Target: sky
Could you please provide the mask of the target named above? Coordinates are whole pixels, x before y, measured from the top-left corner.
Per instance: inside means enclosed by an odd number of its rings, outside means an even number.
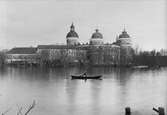
[[[71,23],[73,22],[75,26],[75,29],[79,36],[79,42],[84,43],[89,42],[92,34],[97,27],[103,35],[104,42],[108,43],[112,43],[116,40],[116,36],[120,34],[125,27],[132,40],[134,46],[144,50],[149,50],[156,49],[167,48],[167,20],[166,16],[167,8],[167,4],[166,0],[0,0],[0,49],[9,49],[15,47],[25,47],[49,44],[66,44],[66,34],[69,32]]]

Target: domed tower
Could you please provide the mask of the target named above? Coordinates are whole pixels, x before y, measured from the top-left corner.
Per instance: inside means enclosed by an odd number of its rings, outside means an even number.
[[[117,41],[116,41],[118,45],[123,46],[131,46],[132,45],[131,40],[131,38],[128,34],[125,29],[124,29],[117,39]]]
[[[78,45],[79,43],[78,39],[79,37],[77,33],[75,31],[75,27],[73,23],[72,24],[70,27],[70,33],[69,31],[66,37],[67,41],[67,45]]]
[[[124,66],[127,66],[132,64],[133,58],[133,50],[132,45],[131,38],[128,34],[126,30],[124,29],[117,39],[117,42],[116,42],[120,47],[120,64]]]
[[[90,45],[102,45],[103,43],[103,36],[99,31],[97,28],[95,31],[95,33],[93,33],[91,38],[90,41]]]

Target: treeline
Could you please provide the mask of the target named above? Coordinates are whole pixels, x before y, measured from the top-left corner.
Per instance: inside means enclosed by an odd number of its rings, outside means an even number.
[[[150,67],[157,66],[167,66],[167,56],[161,55],[161,53],[157,51],[153,50],[151,51],[141,51],[137,54],[134,54],[133,59],[133,65],[137,66],[140,65],[146,65]]]
[[[66,66],[76,66],[81,65],[79,66],[86,65],[97,65],[102,66],[100,65],[107,66],[107,65],[110,66],[135,66],[146,65],[150,67],[159,66],[167,66],[167,55],[161,55],[161,53],[157,51],[154,50],[150,51],[144,51],[136,52],[135,50],[129,49],[121,50],[119,53],[119,50],[114,49],[111,51],[108,49],[89,50],[86,52],[78,52],[74,57],[73,53],[67,53],[70,51],[66,51],[66,48],[65,50],[61,50],[54,53],[51,53],[46,50],[47,51],[44,50],[41,52],[35,55],[31,56],[26,56],[23,58],[18,57],[18,58],[24,60],[21,62],[17,62],[13,61],[12,64],[19,65],[39,65],[47,67]],[[1,51],[0,54],[0,67],[6,65],[7,54],[5,52]],[[22,62],[26,62],[27,63],[22,63]],[[120,52],[120,56],[119,54]]]

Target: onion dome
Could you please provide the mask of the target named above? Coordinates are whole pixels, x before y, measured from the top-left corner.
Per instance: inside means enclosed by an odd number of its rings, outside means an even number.
[[[101,40],[103,37],[103,36],[99,31],[98,29],[94,30],[97,32],[93,33],[91,38],[94,39],[100,38]]]
[[[126,31],[125,28],[124,30],[119,36],[119,38],[130,38],[130,37]]]
[[[78,34],[75,32],[75,27],[72,22],[72,25],[70,27],[70,31],[67,35],[66,38],[73,37],[79,38]]]

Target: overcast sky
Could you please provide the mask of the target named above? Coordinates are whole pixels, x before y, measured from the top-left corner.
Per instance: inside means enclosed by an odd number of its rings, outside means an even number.
[[[111,43],[115,41],[117,35],[119,35],[125,26],[126,30],[132,38],[134,45],[146,50],[166,48],[167,42],[166,25],[167,17],[166,19],[167,7],[166,0],[0,0],[0,48],[8,48],[26,46],[36,46],[40,44],[47,44],[66,43],[66,35],[72,22],[73,22],[76,28],[76,32],[78,33],[80,41],[85,43],[88,42],[92,34],[97,27],[103,35],[105,42],[109,42]]]

